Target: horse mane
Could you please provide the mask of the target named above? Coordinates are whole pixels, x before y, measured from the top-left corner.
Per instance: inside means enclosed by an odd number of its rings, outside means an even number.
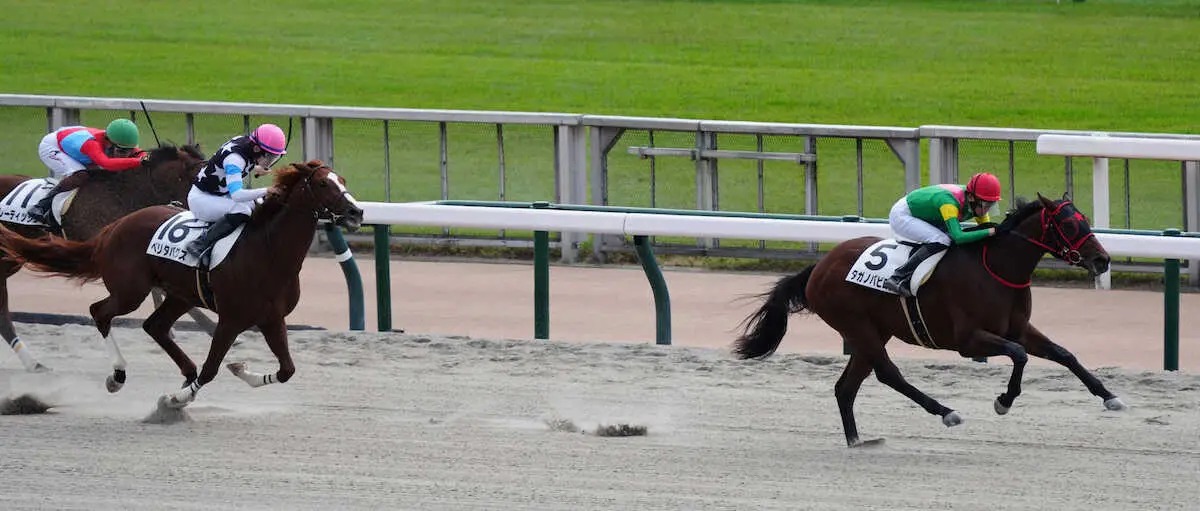
[[[1005,233],[1010,232],[1022,223],[1027,218],[1040,211],[1043,207],[1042,201],[1036,200],[1029,200],[1023,197],[1016,197],[1014,207],[1008,211],[1005,218],[997,228],[998,233]]]
[[[282,209],[292,189],[325,165],[321,160],[314,159],[306,162],[294,162],[274,171],[274,186],[280,191],[280,199],[272,200],[269,196],[252,214],[252,220],[272,217]]]
[[[187,154],[194,157],[200,161],[208,160],[200,150],[198,144],[189,144],[181,146],[182,147],[169,144],[165,144],[148,151],[149,156],[144,166],[149,167],[155,167],[171,161],[176,161],[180,159],[178,152],[181,148]]]

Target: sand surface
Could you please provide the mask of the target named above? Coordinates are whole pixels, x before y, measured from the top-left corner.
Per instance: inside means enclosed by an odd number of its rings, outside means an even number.
[[[469,339],[462,337],[308,331],[290,336],[298,371],[291,382],[253,390],[224,370],[188,410],[190,422],[146,424],[159,395],[177,389],[182,381],[172,363],[140,330],[115,330],[129,363],[129,384],[114,396],[102,389],[109,367],[100,338],[90,326],[19,325],[24,337],[37,340],[41,359],[56,370],[51,374],[24,374],[12,356],[0,360],[0,396],[32,394],[55,406],[45,414],[0,416],[0,469],[4,509],[573,509],[826,509],[830,510],[1029,509],[1196,509],[1200,495],[1200,374],[1102,368],[1096,374],[1131,407],[1123,412],[1108,412],[1072,375],[1057,367],[1033,366],[1026,373],[1025,390],[1008,416],[996,416],[991,403],[1007,382],[1008,364],[907,358],[898,362],[909,381],[965,416],[966,424],[950,429],[894,391],[869,378],[856,404],[862,436],[888,439],[880,448],[845,448],[832,388],[845,360],[839,355],[781,354],[767,361],[736,361],[720,350],[700,347]],[[630,423],[648,427],[647,437],[608,438],[553,430],[547,423],[567,419],[587,431],[601,424]],[[227,359],[247,362],[252,370],[274,371],[276,362],[259,337],[252,334]],[[182,346],[197,360],[207,353],[207,340],[197,333],[180,332]]]

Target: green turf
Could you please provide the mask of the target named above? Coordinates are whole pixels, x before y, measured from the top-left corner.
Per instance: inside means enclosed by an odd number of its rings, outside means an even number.
[[[1200,7],[1196,1],[887,1],[434,1],[214,2],[88,2],[86,23],[63,24],[60,6],[43,2],[5,2],[0,24],[0,92],[389,107],[509,110],[889,126],[947,125],[1195,133],[1200,55],[1194,50]],[[436,123],[394,123],[390,134],[391,200],[434,200],[442,197]],[[495,199],[501,196],[494,125],[449,125],[448,198]],[[506,199],[547,199],[553,197],[553,143],[551,126],[505,126]],[[337,165],[361,199],[384,198],[383,138],[381,121],[349,121],[336,123]],[[1133,163],[1131,226],[1148,229],[1180,225],[1178,165],[1138,161]],[[820,213],[857,213],[854,140],[818,139]],[[0,108],[0,156],[12,172],[41,173],[33,148],[46,123],[42,109]],[[865,141],[863,213],[881,217],[902,190],[903,168],[880,141]],[[647,144],[645,131],[628,133],[611,156],[610,202],[619,205],[651,205],[649,162],[624,154],[625,146]],[[1065,190],[1061,159],[1035,156],[1031,143],[1018,143],[1017,192],[1059,194]],[[764,165],[766,211],[801,212],[804,203],[803,174],[798,165],[770,161]],[[694,207],[694,164],[682,158],[657,158],[655,206]],[[756,167],[753,162],[721,161],[721,210],[758,210]],[[1005,143],[963,142],[961,173],[985,169],[1006,174],[1008,159]],[[197,136],[208,150],[244,128],[241,116],[197,116]],[[1085,210],[1090,211],[1090,162],[1076,159],[1075,192]],[[1121,166],[1113,162],[1113,225],[1125,225]],[[183,115],[154,115],[161,136],[184,140]],[[657,133],[656,146],[687,147],[694,143],[690,134]],[[767,137],[766,150],[797,151],[802,147],[796,137]],[[753,149],[753,136],[721,136],[721,148]],[[85,112],[84,122],[103,125],[115,112]]]

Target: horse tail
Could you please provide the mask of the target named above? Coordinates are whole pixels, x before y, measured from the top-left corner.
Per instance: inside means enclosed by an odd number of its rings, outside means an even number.
[[[770,291],[758,296],[766,298],[766,302],[757,311],[746,318],[742,324],[746,326],[742,335],[736,339],[733,353],[741,359],[756,358],[766,358],[775,352],[786,332],[789,314],[802,311],[807,307],[806,288],[815,264],[796,274],[781,278]]]
[[[101,267],[94,256],[105,236],[98,235],[85,242],[73,241],[57,237],[27,238],[5,227],[0,224],[0,250],[3,254],[3,259],[23,266],[34,271],[64,277],[82,283],[95,281],[101,279]]]

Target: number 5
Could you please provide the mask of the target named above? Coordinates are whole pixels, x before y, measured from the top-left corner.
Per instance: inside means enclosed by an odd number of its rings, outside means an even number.
[[[872,261],[865,262],[866,267],[874,271],[876,271],[886,266],[888,259],[888,254],[883,251],[888,250],[895,250],[899,245],[890,243],[879,246],[870,252],[869,254],[878,258],[878,262]]]

